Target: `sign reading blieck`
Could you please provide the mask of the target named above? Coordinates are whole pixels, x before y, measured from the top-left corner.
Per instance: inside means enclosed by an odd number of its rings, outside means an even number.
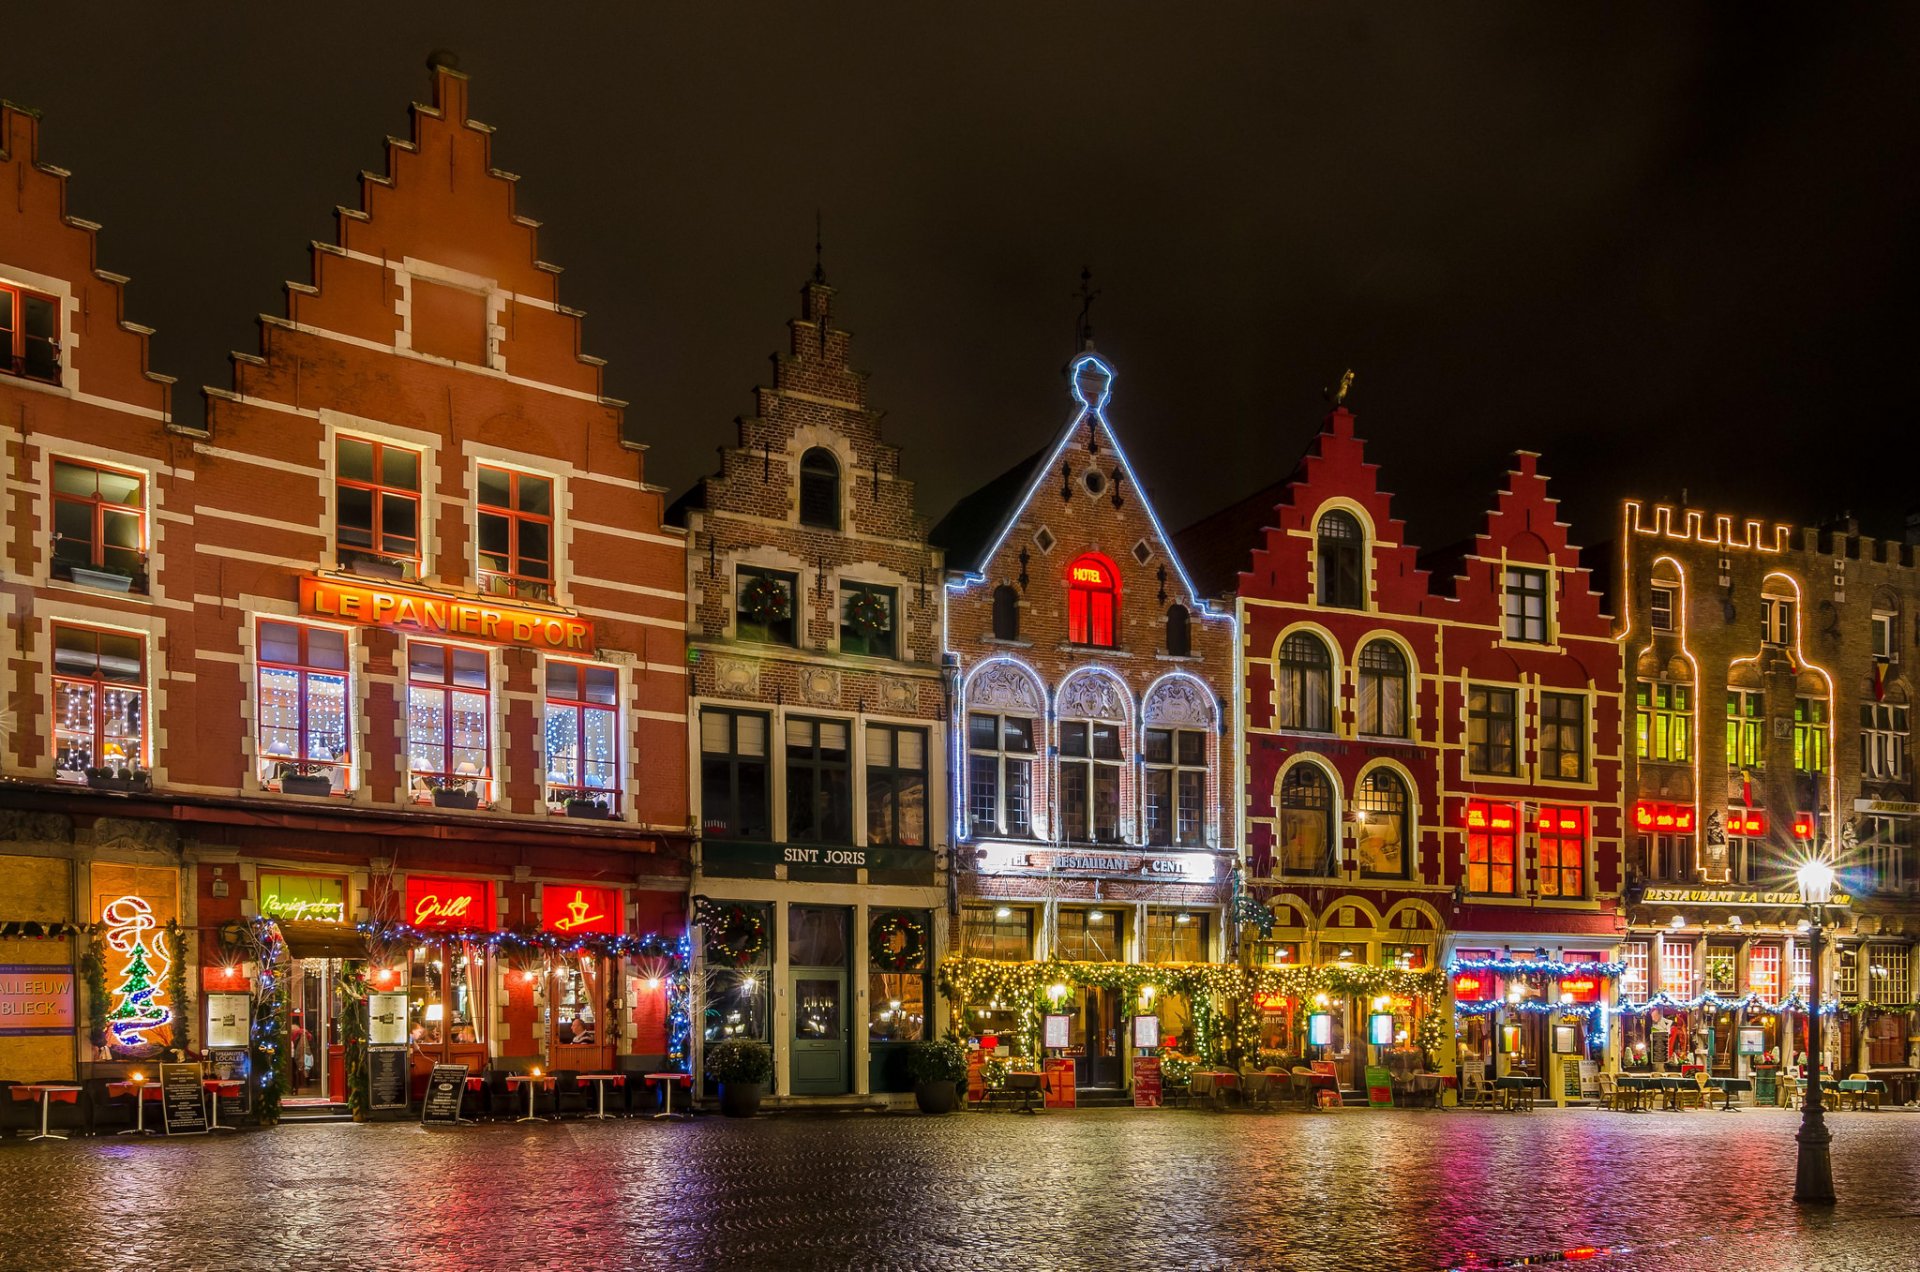
[[[74,972],[71,967],[29,964],[0,964],[0,1036],[55,1036],[72,1032],[75,1026],[74,1003]]]
[[[365,625],[397,628],[437,636],[456,637],[549,650],[585,653],[595,649],[593,622],[568,614],[495,605],[483,599],[453,596],[329,578],[302,577],[299,584],[301,613]]]

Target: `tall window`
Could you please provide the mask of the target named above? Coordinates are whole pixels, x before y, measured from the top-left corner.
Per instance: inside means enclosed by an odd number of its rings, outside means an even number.
[[[345,633],[335,629],[262,619],[257,628],[258,701],[256,710],[258,779],[263,786],[279,790],[287,777],[326,778],[331,792],[346,790],[350,765],[348,646]]]
[[[992,633],[995,639],[1010,641],[1019,640],[1019,593],[1012,585],[1002,584],[995,588],[992,595]]]
[[[387,443],[342,435],[336,439],[336,536],[342,565],[386,576],[413,579],[419,576],[421,553],[421,452]]]
[[[1072,643],[1100,647],[1112,647],[1117,643],[1118,583],[1112,567],[1101,557],[1086,554],[1068,566],[1068,604],[1069,638]]]
[[[1031,835],[1032,767],[1035,752],[1033,719],[984,713],[969,715],[968,806],[973,835]]]
[[[1150,728],[1145,732],[1147,838],[1152,846],[1198,846],[1202,844],[1206,770],[1206,735],[1199,730]]]
[[[1513,775],[1516,770],[1516,690],[1472,684],[1468,697],[1468,768],[1470,773],[1492,775]]]
[[[483,802],[490,801],[491,781],[490,748],[491,724],[488,655],[483,651],[422,641],[407,642],[409,764],[415,797],[427,802],[439,790],[474,794]]]
[[[1209,949],[1208,914],[1150,908],[1146,917],[1144,960],[1153,963],[1194,963],[1207,961]]]
[[[1808,946],[1803,942],[1796,941],[1791,951],[1790,962],[1791,990],[1804,998],[1811,987],[1811,952]]]
[[[840,465],[836,456],[826,448],[816,447],[804,452],[800,466],[799,518],[802,525],[838,531],[841,527],[840,488]]]
[[[1694,995],[1694,948],[1693,944],[1665,939],[1662,943],[1660,955],[1660,991],[1677,997],[1691,999]]]
[[[1359,733],[1366,735],[1384,737],[1407,737],[1409,725],[1409,682],[1407,661],[1398,647],[1386,640],[1373,640],[1362,649],[1358,661]]]
[[[1688,685],[1657,681],[1640,681],[1636,688],[1636,729],[1638,758],[1666,762],[1683,763],[1691,761],[1691,691]]]
[[[58,382],[61,377],[59,303],[55,297],[0,282],[0,372],[50,382]]]
[[[1794,602],[1790,598],[1775,596],[1763,596],[1761,604],[1762,637],[1765,644],[1784,646],[1791,642],[1793,634],[1793,620]]]
[[[1544,643],[1547,639],[1547,570],[1532,568],[1508,567],[1504,573],[1504,627],[1506,639],[1534,643]]]
[[[1066,961],[1119,962],[1124,956],[1124,933],[1123,912],[1118,909],[1077,909],[1061,908],[1057,914],[1055,957]]]
[[[1325,642],[1308,632],[1295,632],[1282,642],[1279,660],[1279,723],[1281,728],[1320,732],[1332,732],[1332,691],[1331,658]]]
[[[701,712],[701,825],[707,838],[764,840],[771,837],[770,771],[768,761],[768,716],[759,713],[707,708]]]
[[[1064,721],[1060,725],[1062,837],[1073,841],[1109,843],[1119,841],[1120,780],[1122,775],[1121,724],[1101,721]]]
[[[1468,891],[1479,894],[1512,895],[1516,893],[1517,871],[1518,820],[1515,806],[1509,803],[1471,800],[1466,806]]]
[[[1766,1001],[1777,1001],[1783,996],[1780,983],[1781,965],[1781,946],[1773,944],[1755,944],[1749,949],[1748,964],[1748,989]]]
[[[786,786],[789,841],[843,844],[852,843],[852,808],[850,743],[850,726],[846,721],[789,719],[786,724]]]
[[[1630,941],[1623,948],[1623,969],[1619,981],[1620,995],[1627,1002],[1644,1003],[1649,996],[1649,944],[1645,941]]]
[[[1841,1000],[1850,1002],[1859,1000],[1859,965],[1857,949],[1843,947],[1835,951],[1834,978],[1835,995]]]
[[[477,515],[481,590],[497,595],[550,599],[552,593],[553,505],[553,479],[481,464],[478,469]]]
[[[791,646],[795,644],[797,628],[795,610],[796,579],[794,574],[741,565],[736,572],[736,635],[739,640]]]
[[[1651,587],[1650,607],[1649,611],[1651,628],[1656,631],[1673,631],[1677,592],[1675,587],[1656,584]]]
[[[967,957],[1011,961],[1025,961],[1034,958],[1034,911],[1025,907],[968,905],[962,909],[963,952]]]
[[[926,847],[927,843],[927,769],[925,729],[870,724],[866,731],[867,843],[874,846]]]
[[[596,802],[612,815],[620,814],[620,762],[623,737],[620,727],[618,674],[614,668],[554,660],[547,660],[544,739],[547,800],[550,806],[563,809],[568,801]]]
[[[1558,807],[1547,805],[1539,809],[1537,820],[1538,861],[1536,875],[1539,895],[1550,898],[1575,899],[1584,897],[1586,829],[1587,821],[1586,811],[1578,807]]]
[[[1185,657],[1191,654],[1190,625],[1190,614],[1186,607],[1177,603],[1168,607],[1166,614],[1166,653],[1175,657]]]
[[[1801,772],[1812,773],[1824,771],[1827,761],[1827,731],[1828,717],[1827,702],[1822,698],[1796,697],[1793,731],[1795,769]]]
[[[895,588],[843,581],[841,588],[840,647],[842,653],[884,658],[897,658],[896,617],[899,598]]]
[[[1874,944],[1867,947],[1869,983],[1867,997],[1870,1002],[1882,1005],[1904,1004],[1913,1000],[1910,976],[1910,954],[1908,946],[1895,944]]]
[[[140,636],[55,623],[52,630],[53,648],[52,682],[57,777],[64,781],[85,782],[89,768],[121,771],[146,766],[144,705],[145,691],[144,642]]]
[[[1878,891],[1896,891],[1913,876],[1909,865],[1912,848],[1912,821],[1905,816],[1885,817],[1874,816],[1865,819],[1865,832],[1861,844],[1872,885]]]
[[[1409,866],[1408,797],[1406,785],[1396,773],[1386,769],[1375,769],[1366,776],[1355,793],[1355,806],[1359,823],[1356,835],[1358,864],[1361,876],[1376,878],[1406,878]]]
[[[1763,764],[1765,752],[1765,705],[1763,691],[1733,688],[1728,690],[1726,750],[1727,762],[1732,768],[1754,768]]]
[[[1325,774],[1317,765],[1303,762],[1294,764],[1283,777],[1280,792],[1280,866],[1283,873],[1330,877],[1336,875],[1334,855],[1337,845],[1334,830],[1331,784]]]
[[[1737,988],[1737,972],[1738,944],[1715,941],[1707,943],[1703,967],[1703,990],[1717,994],[1733,994]]]
[[[1908,707],[1904,704],[1881,701],[1861,704],[1861,770],[1864,777],[1881,780],[1903,780],[1907,774]]]
[[[115,576],[115,580],[97,579],[103,585],[144,593],[148,586],[144,526],[146,501],[143,475],[66,459],[53,460],[54,539],[51,551],[54,577],[72,580],[75,570]]]
[[[1316,526],[1317,601],[1324,606],[1354,609],[1365,608],[1365,538],[1358,522],[1350,513],[1335,509],[1322,514]]]
[[[1870,640],[1872,657],[1883,662],[1898,662],[1898,615],[1893,611],[1876,610],[1871,616]]]
[[[1578,694],[1543,692],[1540,698],[1539,740],[1541,771],[1543,777],[1565,780],[1583,780],[1587,774],[1586,699]]]

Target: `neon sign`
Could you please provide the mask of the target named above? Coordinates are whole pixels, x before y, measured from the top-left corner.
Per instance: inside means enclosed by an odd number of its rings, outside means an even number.
[[[144,933],[157,932],[160,925],[146,899],[129,894],[108,902],[102,913],[106,944],[125,959],[120,969],[121,983],[110,990],[114,1003],[107,1015],[107,1026],[114,1043],[123,1048],[134,1049],[150,1045],[152,1040],[142,1036],[148,1031],[168,1024],[173,1018],[162,987],[172,960],[162,940],[156,938],[150,951]]]
[[[264,916],[295,922],[343,923],[347,918],[344,882],[337,879],[263,873],[259,878],[260,912]]]
[[[1792,826],[1793,837],[1798,840],[1805,841],[1810,841],[1815,838],[1816,830],[1815,816],[1810,813],[1803,812],[1795,814]]]
[[[1598,995],[1599,983],[1594,977],[1580,976],[1562,978],[1559,982],[1560,990],[1576,1003],[1589,1003],[1595,1001]]]
[[[588,933],[615,935],[620,934],[621,898],[617,889],[591,887],[547,885],[542,891],[542,926],[548,930],[569,935]]]
[[[412,925],[418,927],[466,928],[491,927],[487,917],[488,884],[482,881],[423,878],[408,878],[406,893],[406,912]]]
[[[1454,979],[1454,997],[1460,1001],[1479,1001],[1485,997],[1488,987],[1482,977],[1472,974],[1461,974]]]
[[[301,613],[372,626],[392,627],[437,636],[459,637],[552,650],[587,652],[595,648],[593,623],[571,615],[498,606],[477,600],[303,576],[299,582]]]
[[[1651,801],[1639,801],[1634,805],[1633,820],[1637,829],[1690,833],[1694,830],[1695,810],[1691,805],[1681,805]]]
[[[1073,566],[1071,576],[1074,581],[1088,583],[1096,585],[1103,585],[1107,582],[1101,571],[1095,567],[1083,566]]]
[[[1735,810],[1729,811],[1726,820],[1726,828],[1729,835],[1744,837],[1765,837],[1768,832],[1768,816],[1763,810]]]

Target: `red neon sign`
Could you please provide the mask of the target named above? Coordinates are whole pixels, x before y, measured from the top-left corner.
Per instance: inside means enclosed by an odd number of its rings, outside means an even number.
[[[1792,832],[1795,839],[1809,841],[1815,838],[1816,833],[1815,816],[1810,813],[1802,812],[1795,814],[1792,826]]]
[[[1760,810],[1736,810],[1729,811],[1727,818],[1727,830],[1729,834],[1744,837],[1764,837],[1768,832],[1768,823],[1767,814]]]
[[[1636,828],[1643,830],[1661,830],[1682,833],[1692,833],[1695,823],[1695,811],[1692,806],[1650,801],[1639,801],[1633,808],[1633,820]]]
[[[1590,1003],[1597,999],[1600,984],[1596,978],[1588,976],[1577,976],[1560,979],[1559,985],[1562,993],[1568,995],[1575,1003]]]
[[[548,884],[542,890],[542,929],[568,936],[587,934],[617,935],[621,932],[622,903],[619,889]]]
[[[1454,996],[1457,1001],[1481,1001],[1488,997],[1491,987],[1481,976],[1469,973],[1463,973],[1455,977],[1454,986]]]
[[[409,877],[406,887],[406,912],[411,925],[422,928],[489,929],[493,926],[490,903],[490,886],[486,881],[417,877]]]

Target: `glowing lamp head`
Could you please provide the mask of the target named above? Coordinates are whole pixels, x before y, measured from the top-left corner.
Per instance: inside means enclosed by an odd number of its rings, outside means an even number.
[[[1809,905],[1824,905],[1830,903],[1836,873],[1823,859],[1813,858],[1803,863],[1795,873],[1802,902]]]
[[[661,987],[662,981],[657,977],[649,977],[646,982],[646,987],[649,992],[657,992]]]
[[[752,993],[757,991],[758,985],[757,978],[749,976],[743,980],[742,985],[743,990],[748,993]]]
[[[995,918],[1004,920],[1011,917],[1012,911],[1010,907],[1006,906],[1001,906],[996,908],[995,913]]]
[[[1049,999],[1057,1003],[1067,995],[1067,987],[1062,983],[1057,983],[1050,986],[1047,991]]]
[[[145,1081],[143,1073],[136,1071],[130,1075],[132,1081],[137,1083]]]
[[[538,1078],[542,1076],[542,1070],[537,1065],[531,1069],[531,1076]]]

